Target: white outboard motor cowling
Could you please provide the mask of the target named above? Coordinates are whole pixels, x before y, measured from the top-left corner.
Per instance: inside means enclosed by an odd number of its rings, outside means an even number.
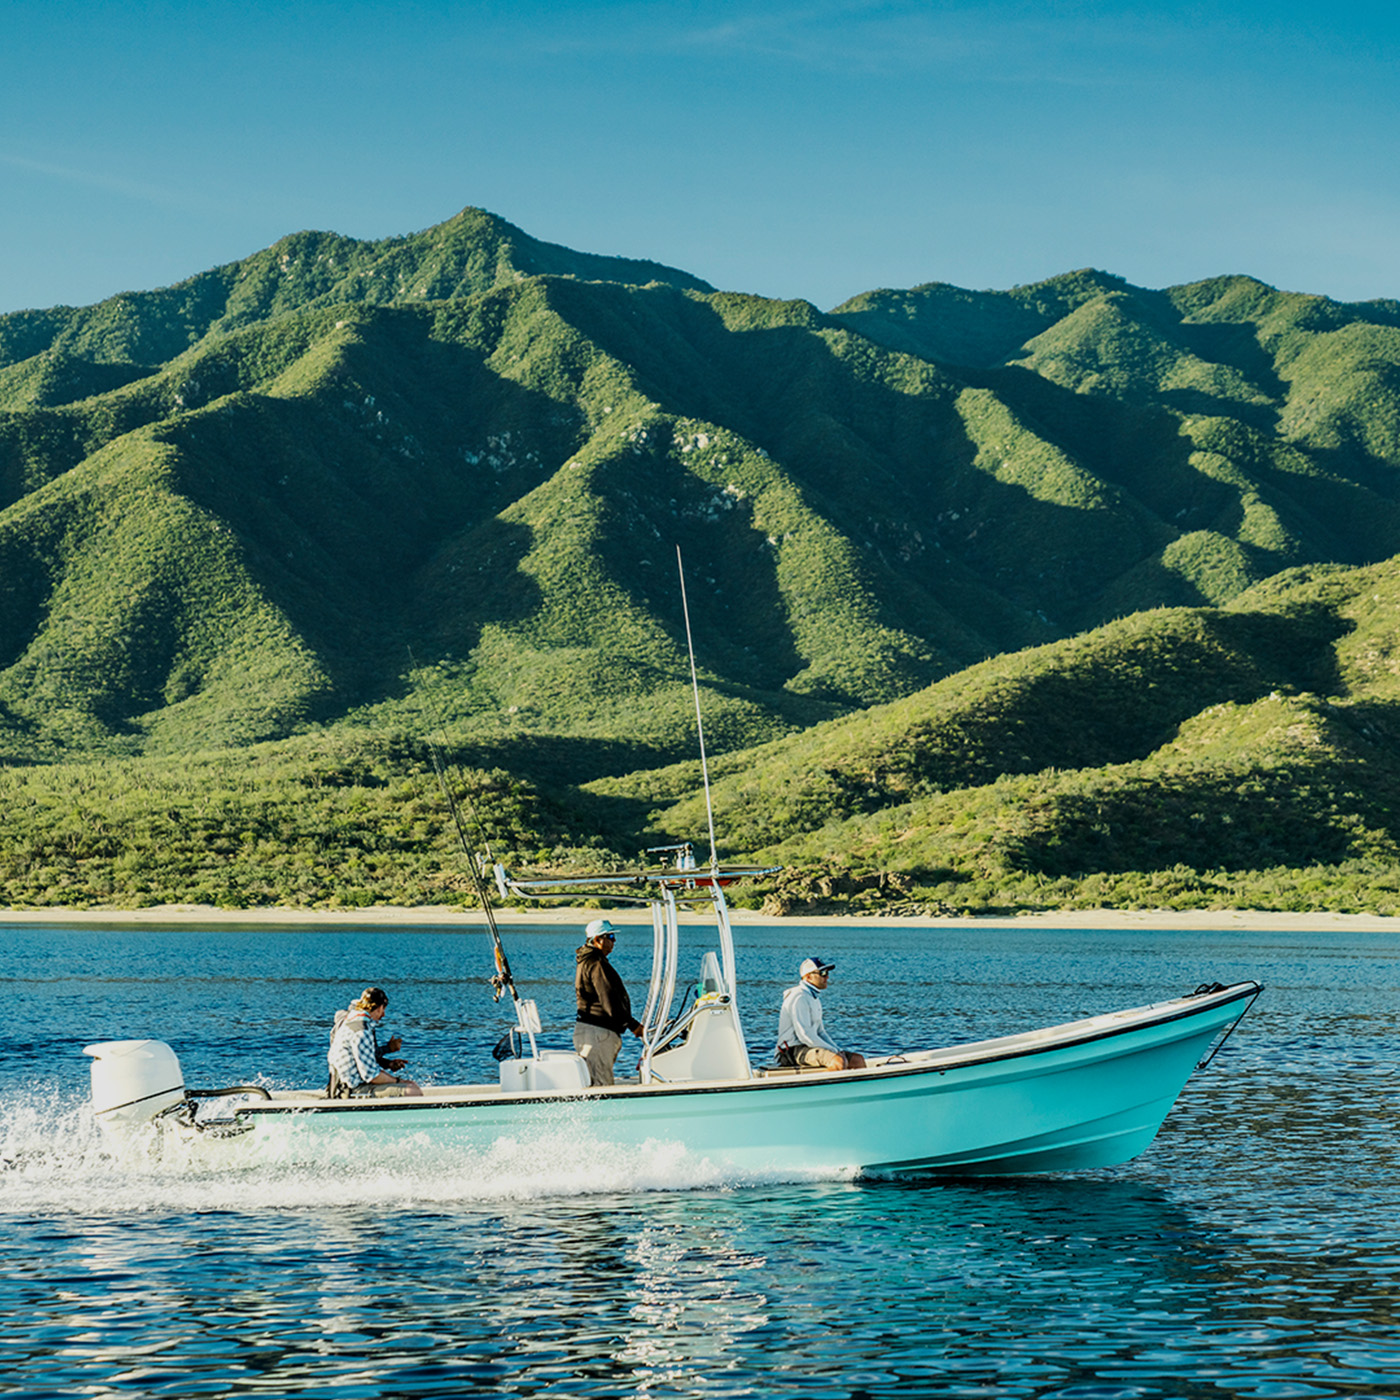
[[[85,1047],[83,1053],[93,1058],[91,1073],[93,1105],[98,1124],[105,1131],[119,1130],[145,1123],[185,1100],[185,1088],[179,1060],[169,1045],[156,1040],[144,1039],[96,1043]]]

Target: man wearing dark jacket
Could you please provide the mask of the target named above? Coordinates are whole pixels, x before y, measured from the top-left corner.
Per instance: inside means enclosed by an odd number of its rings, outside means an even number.
[[[643,1027],[632,1016],[629,996],[619,976],[608,960],[616,939],[616,929],[607,919],[591,921],[585,931],[585,944],[576,951],[576,985],[577,1011],[574,1039],[575,1049],[587,1063],[592,1086],[602,1086],[614,1084],[613,1067],[621,1046],[621,1032],[627,1029],[640,1036]]]

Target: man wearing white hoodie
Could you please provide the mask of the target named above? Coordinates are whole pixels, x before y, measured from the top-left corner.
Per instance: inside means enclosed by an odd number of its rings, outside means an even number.
[[[800,966],[800,981],[785,993],[779,1018],[777,1053],[778,1064],[791,1067],[836,1070],[860,1069],[867,1067],[865,1057],[858,1052],[841,1050],[827,1035],[824,1029],[820,992],[825,989],[835,965],[809,956]]]

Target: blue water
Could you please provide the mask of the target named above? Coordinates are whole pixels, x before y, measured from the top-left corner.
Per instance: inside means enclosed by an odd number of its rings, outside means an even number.
[[[1204,981],[1258,978],[1268,990],[1213,1064],[1192,1080],[1154,1145],[1133,1164],[1083,1175],[993,1182],[731,1181],[663,1143],[642,1154],[499,1149],[479,1158],[223,1173],[106,1155],[90,1116],[84,1043],[149,1034],[174,1044],[192,1087],[255,1080],[282,1087],[320,1081],[329,1016],[371,981],[391,992],[386,1032],[398,1031],[418,1077],[453,1081],[492,1073],[489,1049],[507,1023],[484,986],[490,955],[481,934],[437,929],[0,929],[7,1016],[0,1031],[0,1396],[754,1396],[1011,1398],[1390,1396],[1400,1394],[1400,1182],[1395,1155],[1400,954],[1389,935],[917,930],[891,927],[739,930],[746,1021],[755,1050],[766,1050],[780,991],[809,952],[836,959],[826,1018],[842,1041],[876,1052],[1029,1028],[1178,994]],[[576,931],[507,931],[515,974],[565,1044]],[[640,1000],[650,931],[621,939],[615,960]]]

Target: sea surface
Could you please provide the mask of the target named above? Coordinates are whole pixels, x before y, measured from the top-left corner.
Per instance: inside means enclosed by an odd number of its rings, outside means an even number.
[[[917,929],[891,926],[738,929],[743,1010],[753,1050],[768,1052],[780,994],[809,953],[838,962],[824,1005],[838,1040],[874,1052],[969,1040],[1168,998],[1210,981],[1261,980],[1267,991],[1211,1064],[1193,1078],[1155,1143],[1132,1164],[1071,1177],[897,1182],[837,1178],[735,1179],[666,1144],[634,1154],[562,1141],[545,1151],[240,1172],[107,1155],[88,1108],[88,1042],[150,1036],[175,1047],[191,1088],[254,1081],[285,1088],[323,1083],[330,1017],[371,982],[390,991],[384,1034],[401,1033],[414,1075],[443,1082],[495,1074],[490,1049],[508,1023],[489,995],[490,944],[471,929],[3,926],[0,953],[6,1012],[0,1037],[0,1396],[343,1397],[491,1396],[1042,1397],[1046,1400],[1400,1395],[1400,1174],[1397,1163],[1400,949],[1387,934]],[[541,1006],[549,1043],[569,1043],[575,929],[505,930],[516,980]],[[650,931],[623,934],[614,959],[640,1002]]]

